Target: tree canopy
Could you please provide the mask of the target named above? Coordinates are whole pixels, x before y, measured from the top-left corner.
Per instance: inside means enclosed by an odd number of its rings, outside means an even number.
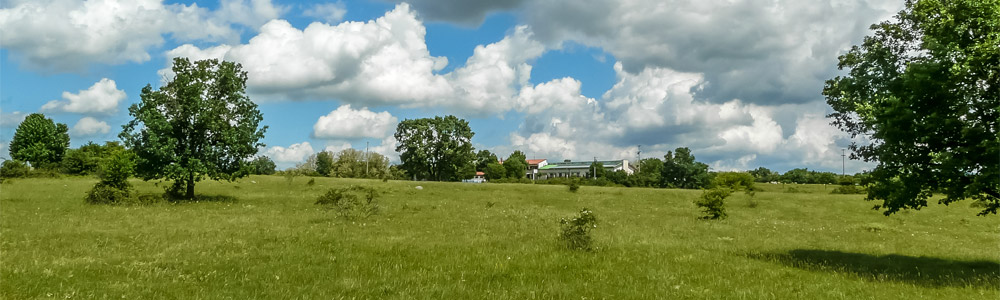
[[[507,172],[506,178],[512,178],[516,179],[525,178],[528,165],[526,160],[526,156],[521,150],[516,150],[502,163]]]
[[[662,187],[692,189],[705,188],[710,184],[711,176],[708,172],[708,165],[704,163],[696,161],[690,150],[685,147],[679,147],[673,152],[669,152],[665,155],[661,173]]]
[[[12,159],[28,162],[33,167],[50,167],[61,162],[63,157],[69,146],[70,141],[67,124],[56,123],[39,113],[34,113],[27,116],[18,126],[9,145],[9,153]]]
[[[901,209],[921,209],[934,192],[945,194],[940,203],[946,204],[968,198],[984,202],[987,206],[979,215],[996,214],[1000,204],[1000,136],[998,130],[1000,115],[1000,0],[954,0],[950,1],[907,1],[904,9],[893,20],[873,25],[874,34],[839,58],[839,68],[848,70],[847,74],[828,81],[823,93],[835,112],[831,116],[834,124],[854,137],[864,137],[850,146],[854,153],[851,158],[879,162],[870,176],[867,199],[882,202],[874,207],[889,215]]]
[[[474,134],[467,121],[450,115],[445,117],[438,116],[433,118],[409,119],[399,122],[394,136],[398,143],[396,149],[400,154],[403,170],[419,179],[442,181],[455,181],[471,178],[475,175],[474,154],[471,140]]]
[[[476,171],[480,171],[485,172],[489,164],[498,162],[498,157],[494,154],[488,150],[480,150],[476,155]]]
[[[192,62],[185,58],[174,58],[172,70],[177,75],[169,82],[155,91],[149,84],[143,88],[140,95],[141,101],[129,107],[129,114],[134,118],[125,125],[120,137],[138,156],[136,173],[145,180],[165,178],[174,182],[170,192],[177,194],[186,187],[185,198],[194,198],[194,184],[206,176],[214,180],[232,180],[247,175],[250,171],[248,158],[256,154],[267,127],[258,127],[263,118],[255,103],[245,93],[247,77],[240,64],[212,59]]]

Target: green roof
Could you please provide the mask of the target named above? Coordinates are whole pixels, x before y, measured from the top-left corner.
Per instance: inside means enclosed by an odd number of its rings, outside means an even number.
[[[573,162],[565,163],[567,162],[551,163],[546,165],[540,168],[540,170],[555,169],[583,168],[588,167],[595,162],[591,161],[576,161],[578,162]],[[623,161],[596,161],[601,164],[605,167],[615,167],[621,165]]]

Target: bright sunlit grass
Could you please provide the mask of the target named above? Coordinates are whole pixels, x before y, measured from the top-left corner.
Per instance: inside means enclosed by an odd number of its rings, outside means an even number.
[[[306,186],[307,178],[287,179],[275,176],[254,176],[235,183],[201,182],[196,189],[204,201],[130,206],[86,205],[83,194],[97,181],[89,178],[17,179],[0,186],[0,299],[45,298],[307,298],[320,299],[361,298],[510,299],[585,298],[854,299],[996,299],[1000,293],[1000,232],[996,216],[978,217],[967,201],[884,217],[859,195],[830,195],[832,187],[800,185],[790,192],[788,186],[760,184],[764,191],[756,193],[757,207],[751,208],[745,194],[738,193],[726,200],[729,219],[705,222],[692,202],[701,191],[584,187],[572,194],[563,186],[510,184],[476,184],[353,180],[317,178],[315,186]],[[388,192],[380,198],[381,213],[364,220],[349,221],[312,203],[327,189],[353,184],[370,185]],[[599,223],[593,232],[595,252],[568,251],[558,240],[560,218],[576,215],[583,206],[592,210]],[[133,181],[142,194],[161,193],[162,189],[149,182]]]

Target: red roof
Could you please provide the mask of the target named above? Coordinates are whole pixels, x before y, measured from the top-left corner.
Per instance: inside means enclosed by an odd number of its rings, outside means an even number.
[[[486,173],[482,172],[477,171],[476,174],[476,176],[484,176],[485,174]]]
[[[526,160],[529,165],[537,165],[547,160],[545,159],[529,159],[527,160]]]

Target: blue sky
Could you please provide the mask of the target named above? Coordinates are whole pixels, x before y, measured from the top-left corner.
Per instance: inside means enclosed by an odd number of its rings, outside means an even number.
[[[392,134],[398,120],[453,114],[471,121],[476,149],[487,149],[503,155],[520,149],[532,157],[554,159],[635,159],[638,144],[646,157],[660,156],[677,147],[690,147],[695,155],[717,170],[750,169],[762,166],[781,171],[799,167],[839,172],[841,150],[852,141],[824,118],[831,111],[820,94],[824,80],[837,76],[836,57],[868,34],[867,25],[889,18],[902,7],[897,1],[769,1],[662,1],[658,0],[598,1],[543,0],[539,1],[338,1],[329,3],[271,0],[175,1],[84,1],[48,0],[44,1],[5,1],[0,8],[0,157],[9,157],[6,147],[20,119],[37,111],[71,127],[71,146],[116,139],[122,125],[130,119],[126,107],[139,101],[139,90],[147,84],[159,87],[172,57],[217,58],[241,62],[250,76],[248,93],[259,106],[269,127],[261,154],[271,156],[282,167],[292,166],[317,151],[366,147],[394,158]],[[870,168],[870,163],[848,162],[848,173]]]

